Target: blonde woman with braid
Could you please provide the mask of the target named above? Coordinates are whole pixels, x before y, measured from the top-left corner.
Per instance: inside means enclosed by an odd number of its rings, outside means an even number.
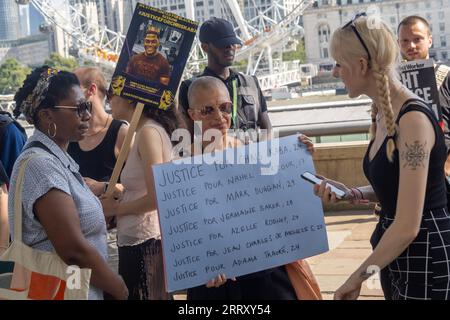
[[[328,181],[346,192],[344,200],[354,202],[365,201],[380,202],[382,208],[378,225],[372,238],[374,251],[335,293],[335,299],[357,299],[363,282],[371,275],[371,270],[386,270],[391,288],[388,298],[396,300],[450,299],[450,218],[447,208],[446,193],[443,170],[446,157],[444,138],[433,113],[425,103],[404,87],[396,77],[396,65],[399,58],[399,50],[393,33],[383,21],[358,14],[355,18],[334,33],[331,40],[330,51],[337,64],[333,74],[344,82],[351,98],[364,94],[373,99],[372,114],[372,138],[363,162],[364,172],[371,185],[351,189],[340,183],[326,179],[321,185],[316,185],[314,192],[326,202],[337,202],[335,194],[325,185]]]

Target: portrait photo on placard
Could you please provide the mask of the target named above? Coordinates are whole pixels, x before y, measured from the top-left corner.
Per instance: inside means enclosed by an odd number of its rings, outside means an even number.
[[[165,107],[173,101],[187,61],[198,26],[198,23],[169,12],[138,3],[134,12],[112,80],[111,84],[114,94],[146,104],[161,107]]]

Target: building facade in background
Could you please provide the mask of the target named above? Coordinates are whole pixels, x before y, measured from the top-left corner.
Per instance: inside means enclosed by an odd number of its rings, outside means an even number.
[[[450,16],[450,0],[318,0],[309,8],[305,12],[302,19],[305,35],[305,46],[307,62],[318,64],[333,64],[328,50],[331,33],[349,20],[358,12],[365,11],[370,7],[371,12],[378,12],[381,16],[395,31],[400,20],[409,15],[415,14],[421,15],[430,22],[434,42],[430,52],[431,57],[447,63],[450,59],[450,22],[444,18]],[[86,17],[86,21],[100,27],[104,26],[111,30],[126,34],[136,5],[139,2],[186,17],[193,17],[201,23],[212,16],[222,17],[230,20],[234,23],[230,8],[225,1],[209,0],[193,0],[193,7],[189,8],[187,0],[51,0],[60,5],[69,4],[77,6]],[[9,40],[1,45],[4,54],[5,47],[13,43],[21,37],[40,34],[39,26],[45,22],[39,12],[31,5],[25,8],[20,8],[14,0],[0,0],[0,40]],[[245,20],[249,21],[274,4],[276,0],[237,0]],[[50,51],[54,49],[61,53],[68,53],[70,48],[65,48],[63,43],[68,36],[52,36],[57,40],[49,41]],[[278,0],[278,3],[286,7],[289,12],[300,4],[303,0]],[[32,38],[34,44],[36,38]]]
[[[185,0],[90,0],[97,3],[98,19],[100,23],[108,27],[109,29],[126,34],[135,8],[138,2],[185,17],[191,17],[187,3]],[[222,1],[212,0],[194,0],[194,5],[193,12],[196,21],[202,22],[212,16],[231,18],[231,12],[227,5],[223,5]]]
[[[30,35],[30,23],[29,10],[29,6],[24,6],[20,5],[22,6],[18,6],[19,16],[19,38],[22,38],[27,36]]]
[[[201,23],[208,19],[210,16],[223,17],[229,15],[229,11],[228,6],[222,4],[222,1],[212,0],[194,0],[194,10],[195,20]],[[187,10],[188,10],[186,1],[182,0],[142,0],[141,2],[160,9],[171,12],[184,17],[188,17]],[[139,1],[133,0],[134,3]]]
[[[353,0],[319,0],[304,13],[303,20],[305,35],[305,43],[306,55],[308,62],[325,65],[333,63],[328,50],[330,38],[333,31],[339,28],[353,17],[357,13],[363,11],[374,13],[378,12],[384,21],[388,23],[394,32],[397,33],[397,27],[400,21],[405,17],[411,15],[419,15],[429,21],[433,37],[433,45],[430,51],[430,57],[444,62],[448,62],[450,58],[450,21],[446,18],[450,17],[450,0],[428,0],[426,1],[418,0]]]
[[[30,36],[16,40],[0,41],[0,65],[6,58],[15,58],[21,63],[28,66],[35,67],[43,64],[45,60],[49,57],[52,51],[50,42],[51,36],[44,34],[38,34],[36,35]]]
[[[17,40],[20,36],[19,13],[18,6],[14,0],[0,0],[0,40]]]
[[[19,5],[13,0],[0,0],[0,63],[9,58],[15,58],[22,64],[34,67],[42,64],[48,58],[50,54],[55,49],[53,34],[42,34],[38,27],[45,21],[41,14],[31,5]]]
[[[260,12],[264,12],[274,4],[275,0],[238,0],[240,7],[244,17],[247,21],[252,19],[257,16]],[[278,3],[286,9],[285,15],[290,12],[303,1],[301,0],[277,0]],[[268,16],[273,19],[270,12],[268,12]]]
[[[41,33],[40,28],[39,28],[45,21],[43,17],[39,11],[34,7],[34,6],[30,5],[28,6],[29,12],[29,19],[30,31],[30,35],[36,35]]]

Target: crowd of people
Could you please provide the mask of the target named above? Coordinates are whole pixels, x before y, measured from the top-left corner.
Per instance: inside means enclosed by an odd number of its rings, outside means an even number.
[[[23,184],[23,242],[34,249],[56,252],[66,264],[92,269],[89,299],[169,300],[173,298],[166,290],[160,229],[157,210],[152,165],[169,162],[182,155],[174,153],[171,135],[176,128],[185,128],[193,133],[215,129],[222,133],[222,141],[214,141],[218,150],[249,143],[227,135],[229,129],[272,129],[265,99],[256,78],[239,73],[231,69],[240,42],[231,23],[220,18],[211,18],[202,24],[199,34],[202,47],[208,58],[208,65],[199,77],[184,81],[180,88],[178,106],[175,102],[165,110],[145,106],[117,186],[111,196],[105,193],[137,103],[113,94],[100,70],[93,67],[78,68],[72,72],[61,71],[45,66],[33,70],[15,96],[15,116],[23,115],[36,129],[28,139],[12,119],[4,122],[10,126],[2,139],[0,170],[0,255],[7,249],[10,238],[14,238],[13,213],[16,180],[21,163],[33,154],[41,154],[29,162]],[[373,252],[335,293],[335,299],[357,299],[363,282],[371,276],[370,266],[379,266],[385,298],[397,300],[450,299],[450,216],[448,211],[446,177],[450,173],[448,156],[450,91],[450,77],[442,77],[442,65],[436,66],[440,98],[444,113],[444,132],[428,105],[400,82],[397,68],[401,57],[406,60],[427,59],[432,39],[427,21],[419,16],[406,17],[398,27],[398,40],[388,25],[378,20],[375,29],[365,14],[359,14],[332,34],[329,51],[336,62],[332,75],[342,80],[351,98],[366,94],[372,101],[371,140],[362,164],[369,185],[351,187],[324,177],[322,183],[314,186],[314,193],[325,202],[347,201],[353,203],[367,201],[378,204],[379,221],[372,237]],[[188,289],[187,298],[191,300],[297,300],[299,295],[284,265],[231,279],[221,273],[204,285]],[[119,262],[117,274],[107,263],[107,233],[116,226]],[[155,54],[158,40],[152,28],[146,39],[146,55]],[[345,196],[339,200],[326,183],[345,191]],[[313,145],[308,137],[300,134],[299,139],[314,153]],[[192,147],[190,156],[205,152],[205,144],[200,149]],[[110,106],[112,114],[105,112],[106,101]]]

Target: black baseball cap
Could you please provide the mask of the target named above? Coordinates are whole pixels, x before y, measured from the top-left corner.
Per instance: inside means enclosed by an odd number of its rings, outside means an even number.
[[[233,44],[242,44],[242,42],[237,36],[234,30],[233,26],[229,21],[216,17],[212,17],[204,22],[200,27],[199,38],[201,43],[211,43],[215,46],[221,48],[226,47]]]

